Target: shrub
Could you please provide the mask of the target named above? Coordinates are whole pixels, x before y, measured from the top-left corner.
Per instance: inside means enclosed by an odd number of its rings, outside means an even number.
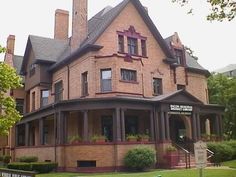
[[[133,170],[143,171],[144,169],[149,168],[155,163],[155,152],[153,150],[146,148],[134,148],[136,149],[129,150],[125,156],[124,160],[125,166]]]
[[[32,170],[39,173],[48,173],[52,171],[57,168],[57,163],[47,162],[33,162],[35,163],[31,163],[32,167]]]
[[[12,169],[19,170],[28,171],[32,171],[31,164],[29,163],[19,162],[15,162],[13,163],[9,163],[7,166],[7,168]]]
[[[2,156],[2,160],[4,164],[8,164],[10,162],[11,156],[7,155],[3,155],[5,156]]]
[[[23,157],[19,157],[17,160],[20,162],[27,162],[25,163],[37,162],[38,161],[38,157],[36,156],[21,156]]]
[[[226,144],[230,146],[232,149],[233,150],[232,159],[236,159],[236,140],[230,140],[232,141],[227,141]]]
[[[212,157],[212,161],[215,163],[220,163],[224,161],[230,160],[232,159],[233,151],[232,147],[223,142],[221,143],[208,143],[208,148],[212,151],[214,152],[214,156]]]

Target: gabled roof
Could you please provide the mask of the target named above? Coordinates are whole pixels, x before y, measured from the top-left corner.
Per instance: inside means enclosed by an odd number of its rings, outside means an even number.
[[[201,104],[205,104],[202,101],[195,97],[184,89],[180,90],[179,90],[166,94],[165,94],[152,98],[153,101],[164,102],[173,102],[186,103]]]
[[[21,65],[22,67],[23,56],[14,55],[13,58],[13,66],[16,70],[18,75],[19,73],[20,75]]]

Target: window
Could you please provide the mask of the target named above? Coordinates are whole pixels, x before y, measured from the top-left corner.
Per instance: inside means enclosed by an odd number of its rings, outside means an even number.
[[[118,35],[118,51],[122,53],[124,53],[124,36],[122,35]]]
[[[31,64],[30,66],[30,70],[29,74],[30,72],[30,77],[34,75],[35,73],[36,68],[36,64]]]
[[[121,80],[126,81],[132,81],[136,82],[137,80],[137,72],[134,70],[121,69]]]
[[[48,103],[49,94],[49,90],[42,90],[41,93],[41,107],[44,106],[46,106]]]
[[[162,79],[158,78],[153,78],[153,91],[154,95],[161,95],[163,93],[162,88]]]
[[[31,98],[32,103],[31,101],[32,107],[31,111],[33,111],[35,110],[35,92],[33,92],[32,95],[32,100]]]
[[[141,40],[141,46],[142,52],[142,56],[146,57],[147,55],[146,44],[146,40]]]
[[[112,76],[111,69],[103,69],[105,70],[101,70],[101,91],[103,92],[107,92],[112,91]]]
[[[81,76],[82,80],[82,85],[81,83],[82,89],[82,94],[81,92],[82,96],[87,96],[88,94],[88,72],[84,72],[83,74],[82,72],[82,78]]]
[[[17,143],[16,141],[17,146],[25,146],[25,126],[23,123],[22,125],[18,125],[16,130],[17,132],[17,136],[16,134],[17,138]]]
[[[184,62],[183,51],[178,49],[175,49],[175,56],[177,60],[177,63],[181,65],[184,65]]]
[[[16,110],[21,114],[23,114],[24,110],[24,99],[16,99]]]
[[[125,134],[128,135],[134,135],[138,134],[138,117],[132,116],[128,116],[130,117],[125,117]]]
[[[132,38],[128,37],[128,53],[131,55],[138,55],[138,43],[136,38]]]
[[[54,95],[55,93],[55,102],[61,101],[63,98],[63,83],[64,82],[60,81],[56,83],[55,83],[54,87],[55,87],[54,93],[55,91]]]
[[[177,90],[181,90],[187,88],[185,87],[187,86],[178,84],[177,86]]]

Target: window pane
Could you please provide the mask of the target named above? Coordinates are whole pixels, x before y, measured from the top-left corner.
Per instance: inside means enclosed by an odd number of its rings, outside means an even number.
[[[42,90],[41,93],[41,106],[46,106],[48,104],[49,90]]]
[[[162,79],[157,78],[153,78],[153,93],[156,95],[158,95],[162,94]]]
[[[136,75],[137,75],[136,71],[133,70],[121,69],[121,79],[127,81],[137,81],[137,79]]]
[[[111,79],[111,70],[103,70],[102,73],[102,79]]]
[[[60,82],[55,83],[54,87],[55,85],[55,102],[59,101],[63,99],[62,95],[63,93],[63,85],[62,81],[58,81]]]

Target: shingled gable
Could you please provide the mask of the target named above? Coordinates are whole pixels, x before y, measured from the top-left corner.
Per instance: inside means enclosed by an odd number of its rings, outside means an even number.
[[[159,32],[149,16],[147,12],[140,2],[139,0],[125,0],[113,8],[109,7],[105,8],[90,19],[88,24],[89,26],[89,31],[88,38],[82,43],[81,47],[74,52],[74,53],[67,57],[63,60],[53,65],[50,69],[50,71],[56,70],[57,69],[61,67],[66,63],[68,63],[72,61],[77,58],[74,56],[80,56],[81,53],[83,53],[84,49],[89,50],[89,46],[92,50],[97,49],[97,50],[103,46],[93,46],[94,44],[97,40],[109,26],[114,20],[122,11],[126,6],[128,3],[132,3],[137,10],[154,37],[160,45],[165,54],[168,59],[175,61],[173,58],[174,58],[172,54],[169,50],[167,45]]]
[[[158,96],[157,96],[152,99],[153,101],[162,102],[167,102],[184,103],[200,104],[204,104],[204,103],[195,97],[191,94],[187,92],[187,91],[183,89],[184,90],[178,90],[174,92],[171,92],[171,93]]]

